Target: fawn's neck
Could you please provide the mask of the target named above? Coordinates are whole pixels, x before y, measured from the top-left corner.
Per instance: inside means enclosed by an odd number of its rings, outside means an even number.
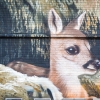
[[[88,97],[88,95],[84,88],[82,87],[77,76],[64,76],[62,71],[62,73],[58,73],[55,67],[54,62],[50,69],[49,79],[53,82],[54,85],[58,87],[60,91],[63,95],[64,98],[84,98]]]

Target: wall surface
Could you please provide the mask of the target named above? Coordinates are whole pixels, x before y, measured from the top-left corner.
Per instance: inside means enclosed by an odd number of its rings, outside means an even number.
[[[93,74],[96,72],[95,71],[99,70],[100,64],[99,60],[100,58],[100,1],[98,0],[0,0],[0,63],[16,69],[17,64],[19,65],[22,64],[26,67],[25,68],[32,65],[33,66],[39,67],[46,68],[50,69],[50,72],[46,73],[44,73],[46,77],[49,76],[50,80],[59,88],[65,98],[71,98],[78,97],[83,98],[87,97],[84,91],[79,88],[80,86],[80,82],[77,81],[78,76],[84,74]],[[93,90],[90,94],[90,87],[89,89],[83,84],[81,79],[81,83],[84,87],[89,95],[92,96],[100,97],[100,94],[96,95],[98,92],[97,90],[95,94],[94,91]],[[76,88],[79,83],[79,86],[77,90],[79,92],[81,91],[84,95],[80,96],[82,94],[75,94],[75,91],[70,92],[72,93],[67,94],[67,89],[71,90],[73,88],[77,89]],[[68,75],[73,75],[69,78],[73,80],[69,80]],[[67,88],[62,86],[67,84],[68,86]],[[84,79],[85,76],[80,77]],[[83,81],[86,81],[87,77],[86,75],[86,79]],[[66,83],[67,80],[70,83]],[[17,61],[21,62],[18,64]],[[93,80],[91,81],[95,84]],[[39,70],[38,74],[41,71]],[[65,89],[65,94],[64,91],[64,87]],[[42,70],[46,70],[48,69],[44,69]],[[28,74],[28,72],[25,73]],[[24,69],[23,72],[24,74]],[[42,77],[42,72],[41,75]],[[62,79],[64,78],[65,80]]]

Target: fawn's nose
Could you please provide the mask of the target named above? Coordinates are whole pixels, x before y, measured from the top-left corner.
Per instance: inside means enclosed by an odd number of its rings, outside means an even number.
[[[85,69],[89,68],[89,65],[93,65],[94,68],[91,69],[96,69],[96,70],[100,69],[100,60],[96,59],[92,59],[94,60],[90,60],[86,62],[83,66]]]
[[[100,60],[96,59],[92,62],[92,63],[96,69],[100,69]]]

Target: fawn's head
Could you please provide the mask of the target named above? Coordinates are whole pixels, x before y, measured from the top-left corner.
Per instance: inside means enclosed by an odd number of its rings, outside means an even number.
[[[90,46],[87,40],[86,41],[86,37],[80,30],[80,28],[82,24],[86,12],[82,13],[77,19],[75,19],[68,24],[67,26],[63,27],[61,18],[59,16],[54,9],[51,9],[49,12],[48,19],[48,23],[51,35],[50,55],[50,68],[54,70],[52,71],[58,70],[59,72],[57,73],[61,73],[62,70],[65,74],[65,75],[70,74],[77,75],[89,73],[87,74],[94,74],[96,72],[96,68],[93,66],[92,61],[92,57],[90,53]],[[78,38],[79,37],[81,38]]]

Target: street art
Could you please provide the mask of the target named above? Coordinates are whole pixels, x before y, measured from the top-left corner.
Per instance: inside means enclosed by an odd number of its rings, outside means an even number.
[[[84,98],[88,97],[88,95],[81,86],[79,81],[78,76],[84,74],[92,74],[96,73],[96,68],[97,70],[99,66],[100,67],[99,63],[94,60],[93,59],[89,51],[90,49],[90,48],[89,44],[85,38],[85,35],[79,31],[81,25],[84,17],[85,15],[85,13],[83,13],[75,20],[71,22],[66,26],[65,25],[64,30],[62,24],[62,23],[60,18],[55,11],[56,10],[51,10],[49,13],[49,17],[48,22],[51,33],[51,37],[59,37],[57,38],[51,38],[50,53],[50,72],[49,77],[52,82],[59,88],[65,98]],[[77,39],[77,37],[83,37],[83,39]],[[53,20],[56,22],[54,24]],[[68,36],[72,38],[67,38]],[[52,18],[56,18],[54,19]],[[65,38],[62,38],[63,37]]]
[[[74,0],[59,1],[53,0],[51,6],[51,1],[44,0],[45,4],[41,4],[43,0],[39,1],[29,0],[22,0],[18,1],[16,0],[12,1],[6,0],[2,0],[4,1],[0,1],[1,8],[0,13],[0,37],[0,64],[1,62],[0,69],[0,98],[3,100],[8,98],[8,100],[11,98],[14,99],[19,98],[23,100],[32,100],[44,98],[48,100],[48,99],[55,100],[63,100],[63,98],[77,99],[78,98],[80,99],[91,100],[100,98],[100,76],[99,78],[100,72],[100,44],[99,33],[100,29],[99,24],[99,16],[97,12],[100,3],[96,0],[92,1],[88,8],[87,3],[90,3],[88,0],[83,1],[83,3],[78,0],[72,1]],[[50,5],[45,10],[46,4]],[[82,6],[79,5],[81,2]],[[84,9],[83,5],[86,6]],[[7,13],[2,12],[6,11]]]

